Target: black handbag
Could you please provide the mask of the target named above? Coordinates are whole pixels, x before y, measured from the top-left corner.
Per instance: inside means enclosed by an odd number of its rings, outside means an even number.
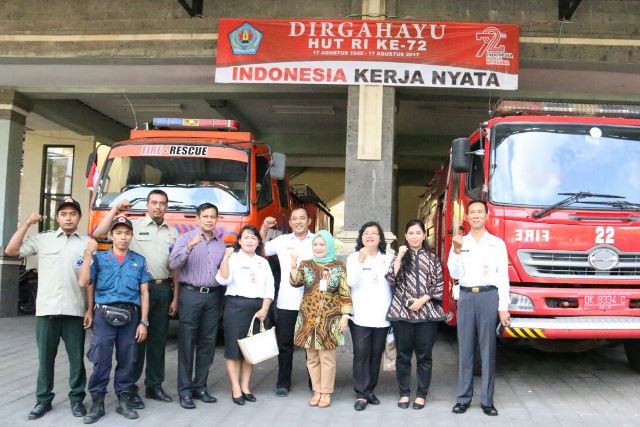
[[[133,317],[133,313],[135,312],[135,308],[130,308],[122,306],[108,305],[99,305],[99,309],[103,312],[105,318],[108,324],[115,327],[119,327],[128,325],[131,321]]]

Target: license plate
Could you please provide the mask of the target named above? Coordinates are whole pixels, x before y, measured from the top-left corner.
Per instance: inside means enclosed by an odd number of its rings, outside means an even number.
[[[584,298],[584,309],[599,309],[603,310],[620,309],[628,308],[628,300],[627,296],[619,295],[586,295]]]

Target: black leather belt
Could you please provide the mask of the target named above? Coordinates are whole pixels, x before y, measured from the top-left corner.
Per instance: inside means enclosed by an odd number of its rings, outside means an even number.
[[[460,290],[463,292],[474,293],[480,293],[489,291],[493,290],[497,290],[497,287],[492,285],[488,285],[486,286],[480,286],[472,287],[460,286]]]
[[[165,279],[155,279],[151,280],[151,283],[157,285],[159,285],[165,283],[171,283],[172,281],[172,279],[171,278],[167,278]]]
[[[208,294],[222,288],[221,286],[212,287],[196,286],[188,283],[182,282],[180,282],[180,287],[196,292]]]

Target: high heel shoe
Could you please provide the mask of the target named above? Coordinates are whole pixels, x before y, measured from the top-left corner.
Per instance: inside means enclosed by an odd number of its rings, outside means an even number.
[[[330,406],[331,404],[331,394],[327,393],[322,393],[318,405],[319,408],[326,408]]]
[[[244,405],[245,405],[245,400],[243,396],[242,395],[238,397],[234,397],[232,393],[232,399],[233,403],[234,403],[241,406]]]
[[[242,397],[245,401],[252,402],[256,402],[257,400],[255,396],[251,393],[244,393],[243,391],[242,396]]]
[[[314,392],[310,400],[309,401],[309,406],[316,407],[314,406],[318,406],[321,396],[321,394],[316,392]]]
[[[398,401],[397,406],[402,409],[407,409],[409,406],[409,400],[405,401]]]

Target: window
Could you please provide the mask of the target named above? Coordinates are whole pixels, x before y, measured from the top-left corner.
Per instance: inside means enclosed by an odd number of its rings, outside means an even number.
[[[66,198],[71,197],[72,191],[73,170],[74,146],[45,146],[43,154],[43,168],[41,190],[41,198],[40,213],[43,217],[43,221],[39,225],[39,231],[55,230],[57,226],[55,219],[55,214],[57,206]]]
[[[482,189],[484,182],[484,164],[483,166],[484,156],[472,154],[471,157],[471,168],[467,180],[467,193],[473,198],[479,199],[482,193]],[[478,142],[472,145],[470,151],[474,152],[481,149],[480,140]]]
[[[261,209],[269,205],[272,201],[272,194],[271,181],[269,171],[269,163],[265,157],[256,157],[256,190],[258,194],[258,209]]]
[[[277,185],[279,197],[280,204],[282,208],[288,208],[288,200],[287,187],[284,180],[279,180],[278,182],[277,180]]]
[[[134,157],[115,157],[108,160],[104,169],[104,175],[94,201],[94,208],[110,208],[125,198],[132,202],[134,210],[146,210],[146,197],[151,189],[162,189],[169,195],[169,211],[178,211],[195,210],[197,206],[205,202],[213,203],[218,207],[220,214],[243,214],[248,212],[248,162],[215,158],[136,156]]]

